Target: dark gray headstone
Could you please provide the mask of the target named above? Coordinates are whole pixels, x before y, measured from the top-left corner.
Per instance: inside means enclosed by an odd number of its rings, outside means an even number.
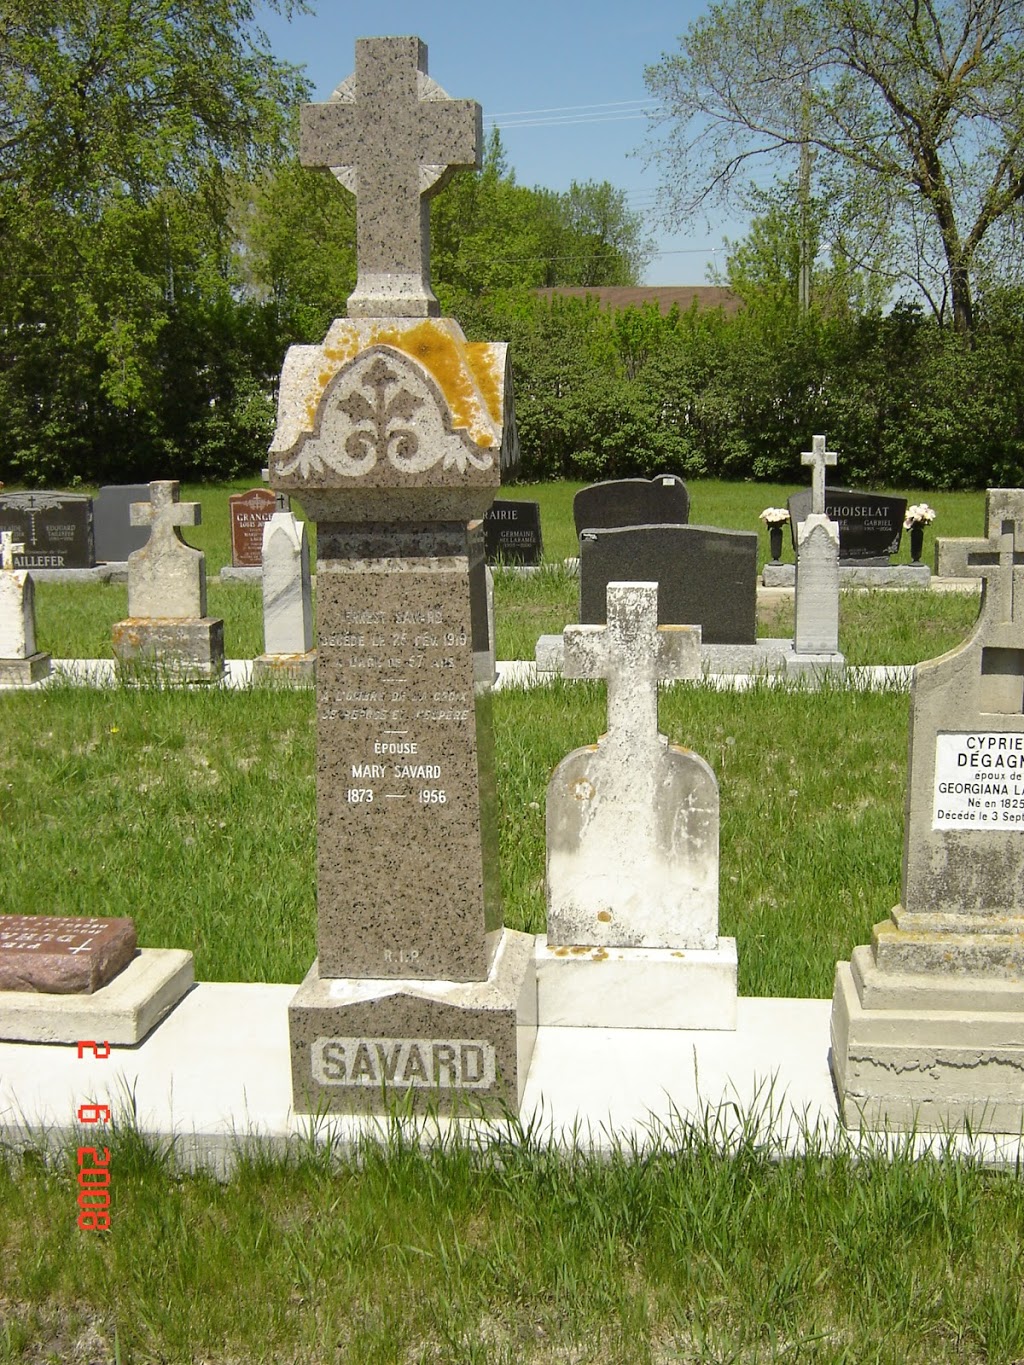
[[[483,520],[486,559],[490,563],[500,560],[510,563],[534,565],[540,562],[542,555],[540,506],[538,502],[495,499]]]
[[[660,474],[651,479],[626,479],[601,482],[579,491],[574,498],[573,511],[577,535],[587,528],[606,528],[648,525],[686,525],[689,519],[689,496],[683,479],[671,474]]]
[[[36,492],[0,494],[0,531],[10,531],[25,547],[22,553],[14,555],[14,568],[36,570],[92,567],[95,563],[92,499],[87,496],[41,490]]]
[[[605,624],[607,584],[616,581],[656,581],[658,585],[658,624],[701,625],[704,644],[754,644],[756,637],[757,534],[700,526],[652,525],[639,527],[586,530],[580,536],[580,623]]]
[[[150,489],[148,484],[108,485],[100,488],[94,501],[93,509],[96,559],[101,563],[118,563],[127,561],[129,555],[146,544],[151,529],[147,526],[132,526],[130,519],[130,504],[149,501]]]
[[[825,513],[839,525],[840,559],[866,565],[889,565],[891,555],[898,553],[906,508],[906,499],[834,487],[825,487]],[[804,489],[788,498],[791,532],[796,553],[796,525],[804,520],[811,511],[811,490]]]

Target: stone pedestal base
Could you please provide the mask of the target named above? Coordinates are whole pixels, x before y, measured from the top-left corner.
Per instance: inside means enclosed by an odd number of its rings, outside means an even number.
[[[254,658],[252,674],[254,681],[269,683],[279,682],[285,685],[313,685],[315,680],[316,650],[312,650],[306,653],[286,654],[264,654]]]
[[[106,985],[89,994],[55,994],[0,990],[0,1040],[20,1042],[72,1043],[88,1039],[129,1046],[141,1042],[194,984],[193,956],[189,951],[168,949],[144,949]]]
[[[144,672],[152,669],[177,681],[201,681],[219,678],[224,672],[223,619],[204,618],[131,618],[115,623],[113,630],[113,651],[120,665]]]
[[[737,954],[735,938],[719,937],[717,948],[706,950],[674,950],[661,948],[571,947],[549,945],[544,934],[535,939],[539,1026],[735,1031],[737,1020]]]
[[[49,653],[37,652],[24,658],[0,659],[0,686],[24,686],[32,684],[48,676],[51,671],[51,657]]]
[[[473,1115],[519,1109],[536,1037],[537,1003],[532,936],[505,929],[501,937],[489,977],[480,982],[321,978],[315,961],[289,1007],[293,1105],[297,1113],[385,1113],[391,1111]]]
[[[857,947],[848,962],[837,963],[831,1022],[832,1068],[844,1123],[854,1129],[964,1131],[1004,1133],[1019,1131],[1024,1123],[1024,996],[1018,981],[938,971],[934,974],[884,971],[878,967],[870,947]]]

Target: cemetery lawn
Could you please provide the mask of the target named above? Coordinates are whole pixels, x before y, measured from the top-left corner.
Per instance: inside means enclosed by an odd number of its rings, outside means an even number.
[[[251,1154],[228,1183],[175,1171],[172,1155],[140,1140],[125,1116],[111,1135],[112,1232],[92,1235],[75,1228],[75,1148],[49,1166],[36,1156],[0,1158],[0,1365],[16,1362],[450,1362],[846,1362],[1018,1362],[1024,1358],[1024,1185],[1020,1171],[987,1172],[968,1161],[913,1160],[906,1150],[856,1159],[811,1137],[804,1157],[784,1159],[748,1132],[726,1152],[720,1139],[728,1114],[682,1125],[647,1153],[549,1152],[528,1133],[474,1152],[456,1143],[424,1153],[399,1132],[353,1157],[305,1150],[288,1161]],[[6,912],[133,915],[141,944],[193,950],[198,979],[299,982],[315,954],[314,700],[309,692],[132,689],[93,691],[61,687],[0,696],[0,887]],[[868,936],[898,898],[910,699],[894,690],[778,691],[763,685],[738,696],[679,683],[662,691],[660,729],[709,760],[721,786],[721,932],[738,938],[742,995],[829,996],[835,962]],[[504,919],[513,928],[544,929],[544,790],[554,764],[604,730],[604,686],[563,683],[494,695]],[[843,594],[843,646],[853,662],[910,662],[952,646],[970,629],[978,604],[953,594]],[[42,646],[61,656],[102,656],[125,589],[40,586]],[[539,633],[573,620],[576,582],[557,568],[528,580],[498,572],[498,641],[518,639],[527,658]],[[244,586],[211,586],[211,611],[224,614],[232,657],[259,652],[259,591]],[[981,498],[975,517],[956,529],[940,511],[942,534],[978,534]],[[777,501],[763,486],[747,485],[758,507]]]
[[[647,1152],[552,1152],[514,1128],[481,1150],[455,1141],[423,1153],[395,1127],[389,1140],[348,1157],[304,1148],[286,1162],[251,1152],[224,1185],[207,1174],[179,1174],[168,1154],[141,1140],[128,1123],[103,1134],[111,1149],[111,1231],[85,1234],[75,1227],[75,1150],[47,1164],[35,1156],[0,1158],[0,1361],[135,1365],[367,1365],[418,1362],[452,1365],[670,1365],[811,1361],[839,1365],[936,1365],[936,1361],[1009,1365],[1023,1356],[1024,1185],[1019,1172],[988,1172],[964,1160],[911,1157],[905,1147],[855,1158],[811,1140],[803,1156],[784,1159],[747,1131],[724,1153],[717,1119],[707,1116],[670,1132]]]

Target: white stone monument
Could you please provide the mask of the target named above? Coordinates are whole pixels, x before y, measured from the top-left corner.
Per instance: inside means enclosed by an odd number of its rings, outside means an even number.
[[[794,652],[799,656],[819,656],[823,665],[843,664],[838,642],[839,604],[839,525],[825,513],[825,469],[836,465],[837,455],[827,450],[824,435],[814,435],[811,452],[802,452],[801,462],[812,467],[812,505],[810,514],[797,527],[798,546],[796,559]]]
[[[157,669],[183,682],[218,679],[224,671],[223,619],[207,618],[205,554],[183,542],[179,527],[199,525],[201,514],[199,503],[180,503],[178,481],[155,481],[150,484],[150,502],[131,504],[131,525],[150,525],[149,541],[128,557],[128,617],[113,627],[113,651],[121,665]]]
[[[576,750],[558,765],[549,784],[547,803],[547,935],[538,937],[538,1017],[541,1024],[643,1028],[733,1029],[736,1025],[737,958],[735,940],[718,935],[719,815],[717,780],[707,763],[693,752],[670,744],[658,730],[658,682],[700,677],[700,627],[657,625],[657,583],[612,583],[607,588],[607,626],[576,625],[565,628],[565,677],[608,679],[608,733],[595,745]]]
[[[15,543],[12,532],[0,532],[0,685],[27,685],[46,677],[51,671],[51,655],[36,650],[33,579],[27,570],[14,570],[14,555],[24,553],[24,544]]]
[[[263,527],[262,548],[262,584],[264,627],[264,653],[254,660],[254,676],[263,679],[277,677],[298,681],[313,681],[315,663],[309,547],[306,526],[289,510],[277,510]]]
[[[944,554],[958,576],[983,579],[981,608],[974,634],[959,648],[917,665],[913,685],[901,903],[873,931],[871,946],[854,948],[850,962],[838,963],[832,1014],[832,1066],[846,1124],[851,1127],[923,1128],[1018,1133],[1024,1123],[1024,742],[1024,490],[988,490],[986,540],[942,541]]]

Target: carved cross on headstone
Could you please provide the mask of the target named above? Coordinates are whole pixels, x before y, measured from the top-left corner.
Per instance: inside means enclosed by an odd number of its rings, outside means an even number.
[[[0,566],[5,570],[14,570],[14,555],[23,554],[25,550],[24,543],[15,541],[13,533],[8,531],[0,532]]]
[[[300,160],[308,166],[329,166],[341,183],[355,194],[357,203],[357,285],[347,304],[349,317],[436,317],[441,310],[429,284],[429,198],[443,187],[457,168],[481,166],[482,126],[480,106],[472,100],[452,100],[427,74],[427,47],[415,36],[357,39],[355,75],[339,85],[328,102],[301,107]]]
[[[185,503],[178,501],[179,484],[175,481],[155,481],[150,484],[151,496],[149,502],[131,503],[130,508],[130,522],[132,526],[151,526],[151,540],[173,535],[176,528],[199,525],[201,520],[200,504],[193,502]]]
[[[688,626],[658,626],[658,586],[651,583],[609,583],[607,590],[607,625],[573,625],[564,630],[564,676],[571,678],[607,678],[608,739],[637,751],[637,762],[642,751],[658,741],[658,682],[700,677],[700,629]]]
[[[826,444],[824,435],[814,435],[812,441],[812,450],[801,454],[801,464],[812,466],[812,498],[811,513],[825,514],[825,468],[836,466],[837,458],[836,453],[825,449]]]
[[[982,615],[989,625],[1012,622],[1024,626],[1024,491],[1014,490],[990,490],[988,504],[987,539],[943,539],[939,542],[943,574],[955,577],[980,578],[983,584]]]

